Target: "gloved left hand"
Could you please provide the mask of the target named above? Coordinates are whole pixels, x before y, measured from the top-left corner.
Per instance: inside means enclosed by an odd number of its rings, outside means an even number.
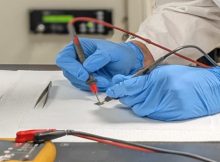
[[[119,98],[121,102],[131,108],[138,116],[145,117],[145,116],[153,119],[165,121],[181,120],[200,117],[215,114],[220,112],[220,67],[216,67],[207,69],[176,65],[168,65],[164,66],[161,66],[153,70],[150,74],[133,78],[120,75],[116,75],[113,79],[115,85],[107,90],[107,95],[114,98]]]
[[[82,65],[77,59],[75,50],[72,43],[68,45],[61,51],[57,57],[56,62],[58,66],[62,69],[65,77],[69,79],[74,86],[83,90],[89,90],[89,87],[86,82],[89,76],[89,73],[93,75],[97,81],[97,85],[100,91],[105,91],[107,87],[112,86],[112,77],[117,74],[130,75],[134,73],[143,66],[143,56],[142,52],[138,46],[131,42],[123,43],[116,43],[109,41],[99,39],[95,39],[81,38],[80,42],[85,54],[86,59]]]

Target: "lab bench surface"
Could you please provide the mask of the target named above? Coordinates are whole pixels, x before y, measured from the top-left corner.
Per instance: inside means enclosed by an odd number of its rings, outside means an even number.
[[[169,154],[157,153],[147,153],[130,150],[124,149],[119,148],[102,144],[94,143],[55,143],[57,150],[57,157],[55,162],[113,162],[169,162],[200,162],[200,160],[192,159],[192,158]],[[192,142],[188,143],[174,142],[140,142],[143,144],[169,149],[194,153],[211,159],[217,162],[220,162],[220,154],[219,156],[220,148],[220,143],[206,143],[204,142],[200,143]]]
[[[63,143],[55,143],[57,150],[57,157],[55,162],[102,162],[106,161],[111,162],[148,162],[146,161],[155,162],[164,162],[168,161],[183,162],[198,162],[200,161],[190,158],[176,155],[157,153],[147,153],[139,152],[131,150],[122,149],[115,147],[102,144],[86,142],[80,143],[79,142],[69,143],[61,142]],[[141,144],[146,144],[152,146],[175,150],[188,152],[198,154],[214,160],[220,162],[220,142],[144,142]],[[55,65],[18,65],[0,64],[0,70],[27,70],[50,71],[56,71],[60,69]]]

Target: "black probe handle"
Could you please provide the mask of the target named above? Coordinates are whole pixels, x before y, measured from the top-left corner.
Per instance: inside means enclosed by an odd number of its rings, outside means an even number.
[[[58,130],[54,131],[51,132],[50,130],[49,132],[37,133],[34,138],[34,142],[37,143],[42,143],[46,141],[48,141],[62,137],[66,135],[66,131],[64,130]]]
[[[166,56],[164,56],[162,57],[157,60],[152,64],[149,66],[139,70],[137,73],[135,73],[133,77],[135,77],[147,74],[148,73],[149,73],[159,65],[160,65],[160,63],[164,61],[166,58]]]

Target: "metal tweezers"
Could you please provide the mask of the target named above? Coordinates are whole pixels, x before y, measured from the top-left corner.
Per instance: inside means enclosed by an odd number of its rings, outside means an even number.
[[[52,81],[50,81],[39,97],[35,104],[34,108],[42,106],[41,107],[43,108],[45,105],[48,99],[50,89],[52,86]]]

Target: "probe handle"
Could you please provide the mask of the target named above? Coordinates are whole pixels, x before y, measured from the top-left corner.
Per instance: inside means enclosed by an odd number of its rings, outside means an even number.
[[[85,60],[85,55],[82,47],[79,40],[78,36],[75,35],[74,38],[73,42],[74,40],[74,45],[76,52],[76,54],[81,64],[83,64],[83,63]],[[87,79],[87,84],[92,85],[90,84],[95,84],[96,82],[95,78],[90,74],[88,80]]]
[[[73,39],[75,50],[76,50],[76,54],[81,64],[83,64],[83,63],[85,60],[85,55],[83,49],[81,45],[78,37],[76,36],[74,36],[74,41]]]
[[[85,55],[82,47],[79,40],[78,36],[75,33],[73,41],[74,42],[73,44],[75,48],[77,57],[81,64],[83,64],[83,63],[85,60]],[[90,87],[91,92],[95,94],[99,93],[98,92],[98,88],[97,87],[95,78],[90,74],[89,75],[89,79],[88,77],[87,83]]]
[[[148,73],[149,73],[159,65],[160,65],[160,63],[164,61],[167,57],[168,56],[164,56],[160,58],[150,65],[144,68],[139,70],[138,72],[134,74],[132,78],[135,77],[136,77],[147,74]]]

